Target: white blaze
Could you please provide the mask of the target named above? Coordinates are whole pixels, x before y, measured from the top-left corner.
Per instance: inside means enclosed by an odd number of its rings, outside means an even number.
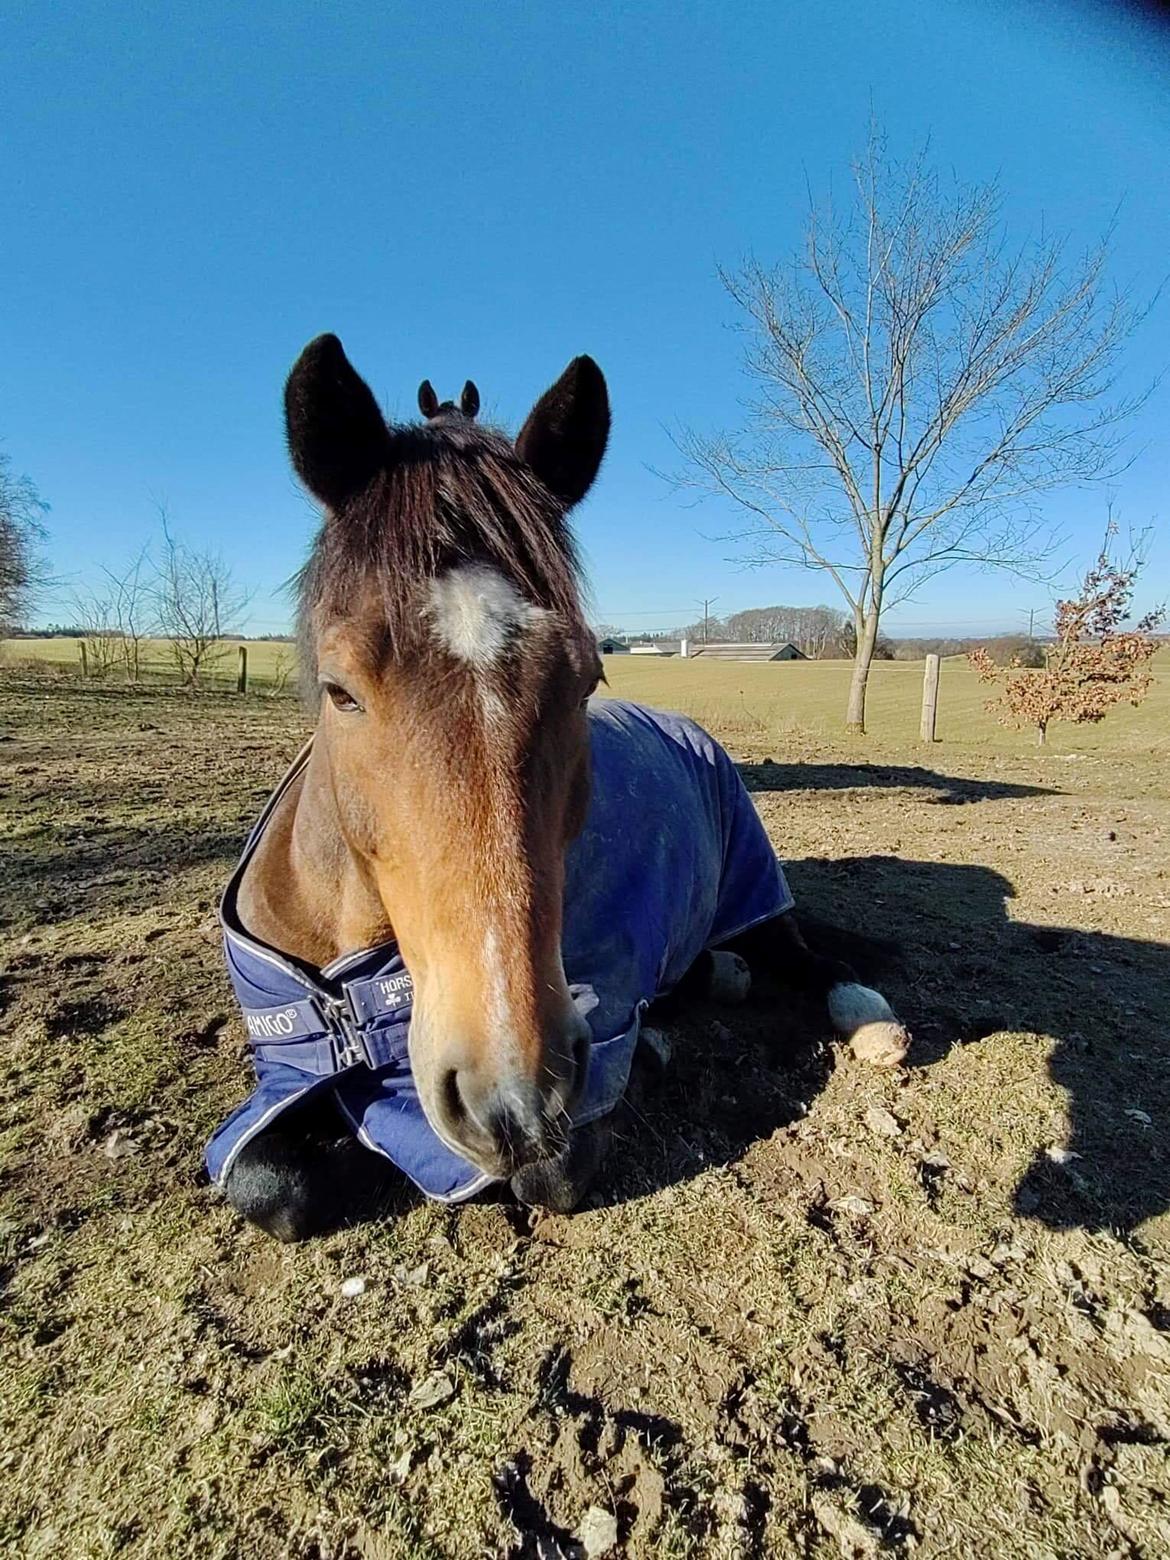
[[[487,669],[497,662],[513,638],[540,620],[545,612],[526,600],[498,570],[483,564],[469,564],[455,568],[432,582],[430,590],[430,613],[438,640],[451,655],[477,669]]]

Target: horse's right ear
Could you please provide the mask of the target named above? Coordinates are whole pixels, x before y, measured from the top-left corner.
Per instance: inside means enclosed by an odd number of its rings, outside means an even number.
[[[517,438],[515,450],[557,500],[570,507],[580,501],[592,485],[605,452],[610,426],[610,412],[605,379],[593,358],[582,355],[573,360],[557,382],[537,401]]]
[[[285,389],[286,428],[289,448],[294,467],[307,488],[324,504],[335,509],[366,487],[387,462],[391,437],[371,390],[352,367],[336,335],[328,334],[317,337],[305,348],[289,376]]]

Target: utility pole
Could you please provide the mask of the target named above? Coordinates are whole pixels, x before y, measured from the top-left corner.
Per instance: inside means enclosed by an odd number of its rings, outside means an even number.
[[[1029,626],[1028,637],[1030,642],[1034,637],[1033,631],[1034,623],[1035,609],[1029,609]]]
[[[708,641],[708,629],[709,607],[717,602],[718,598],[708,598],[702,600],[701,604],[703,608],[703,644],[706,645]]]

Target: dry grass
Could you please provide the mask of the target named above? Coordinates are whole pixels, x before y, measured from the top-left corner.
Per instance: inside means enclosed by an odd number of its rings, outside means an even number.
[[[1063,733],[1045,755],[987,721],[964,667],[944,666],[943,743],[928,751],[914,741],[921,667],[879,667],[865,744],[835,738],[845,669],[612,662],[613,691],[695,711],[736,750],[802,903],[822,917],[894,940],[879,976],[916,1035],[911,1067],[895,1077],[848,1065],[828,1042],[819,1014],[759,992],[745,1010],[689,1012],[677,1021],[677,1065],[584,1212],[530,1221],[502,1200],[448,1212],[407,1196],[378,1223],[288,1250],[241,1226],[197,1175],[204,1136],[246,1088],[243,1040],[219,965],[213,902],[245,828],[303,733],[289,701],[124,693],[11,674],[0,690],[5,961],[0,1059],[0,1544],[25,1556],[452,1556],[569,1554],[588,1506],[615,1511],[627,1553],[661,1555],[1130,1555],[1170,1553],[1170,1218],[1170,1000],[1166,671],[1150,704],[1093,730]],[[437,1372],[453,1390],[430,1410],[411,1396]]]

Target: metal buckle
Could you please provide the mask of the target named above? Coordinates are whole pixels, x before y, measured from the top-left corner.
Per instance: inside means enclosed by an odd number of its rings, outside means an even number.
[[[364,1038],[355,1025],[352,1010],[346,998],[325,997],[324,1005],[325,1019],[334,1038],[336,1056],[340,1071],[361,1063],[370,1066],[370,1060],[364,1044]]]

